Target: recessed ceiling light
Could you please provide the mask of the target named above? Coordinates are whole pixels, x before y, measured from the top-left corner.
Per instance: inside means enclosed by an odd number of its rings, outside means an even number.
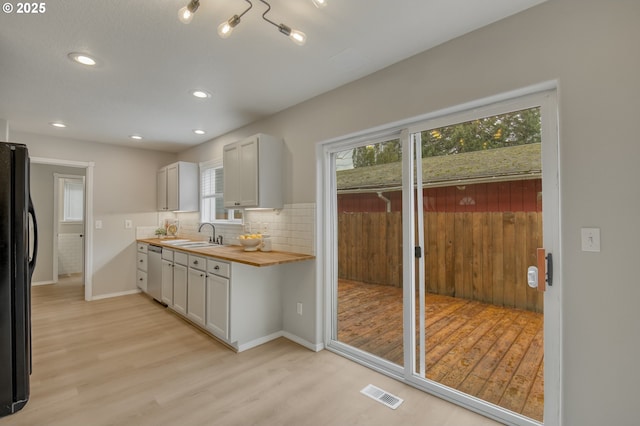
[[[89,55],[82,53],[73,52],[68,54],[68,57],[75,62],[76,62],[83,65],[90,66],[95,66],[97,63],[97,61]]]
[[[192,131],[196,134],[200,135],[204,135],[206,132],[203,130],[199,129],[195,129]]]
[[[142,136],[136,135],[131,135],[130,138],[136,140],[141,140],[143,139]]]
[[[208,92],[203,90],[197,89],[196,90],[192,90],[190,93],[194,96],[201,99],[209,98],[211,97],[211,93]]]
[[[67,127],[66,124],[65,124],[61,122],[51,122],[50,125],[56,127],[61,128],[65,128]]]

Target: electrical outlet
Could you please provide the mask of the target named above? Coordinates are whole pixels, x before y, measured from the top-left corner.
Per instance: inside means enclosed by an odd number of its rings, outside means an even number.
[[[298,315],[302,315],[302,308],[303,306],[301,302],[298,302],[297,305],[297,313]]]
[[[96,220],[95,223],[95,229],[102,229],[103,225],[103,224],[102,220]]]

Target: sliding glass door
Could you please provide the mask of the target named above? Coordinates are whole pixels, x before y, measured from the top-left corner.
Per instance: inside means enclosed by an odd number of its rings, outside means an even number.
[[[380,140],[368,140],[335,152],[331,155],[335,181],[335,190],[332,195],[335,204],[336,268],[334,339],[364,356],[398,366],[404,364],[402,269],[402,201],[401,197],[402,175],[402,150],[400,141],[396,136]]]
[[[419,122],[387,134],[346,140],[327,149],[327,233],[330,317],[327,347],[412,385],[507,423],[526,425],[541,424],[546,412],[558,419],[560,294],[546,283],[545,258],[538,249],[545,246],[559,254],[557,126],[554,115],[555,93],[548,92]],[[541,281],[533,278],[531,266],[540,267]],[[545,348],[554,348],[550,355]]]

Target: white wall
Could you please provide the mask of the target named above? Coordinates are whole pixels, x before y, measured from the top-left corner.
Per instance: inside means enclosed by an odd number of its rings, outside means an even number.
[[[638,337],[640,288],[635,266],[639,253],[636,242],[640,240],[640,196],[635,186],[640,179],[640,143],[636,124],[640,101],[638,41],[640,37],[640,2],[633,0],[601,1],[551,0],[546,3],[425,52],[358,81],[315,98],[269,118],[182,153],[179,159],[187,161],[220,156],[222,145],[258,132],[282,136],[289,150],[285,170],[287,203],[315,202],[314,169],[314,145],[319,141],[539,83],[557,79],[560,110],[561,191],[563,260],[564,328],[563,415],[564,425],[637,425],[637,385],[640,381],[640,341]],[[602,253],[587,253],[580,251],[580,227],[601,227]],[[295,288],[305,300],[314,300],[316,283],[310,280]],[[308,334],[313,323],[308,323],[298,332]],[[285,308],[285,318],[294,318]]]
[[[11,132],[12,141],[27,144],[30,156],[95,163],[94,172],[94,219],[103,221],[103,229],[94,229],[93,252],[94,256],[93,271],[93,297],[136,290],[135,273],[135,226],[158,225],[158,214],[156,210],[156,169],[175,161],[175,154],[157,152],[82,141],[75,141],[17,132]],[[124,219],[133,220],[133,227],[129,230],[124,228]]]

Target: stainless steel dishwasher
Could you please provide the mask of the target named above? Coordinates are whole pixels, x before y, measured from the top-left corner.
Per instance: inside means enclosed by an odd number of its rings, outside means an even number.
[[[148,250],[148,270],[147,293],[157,301],[162,303],[162,247],[153,245],[149,245]]]

